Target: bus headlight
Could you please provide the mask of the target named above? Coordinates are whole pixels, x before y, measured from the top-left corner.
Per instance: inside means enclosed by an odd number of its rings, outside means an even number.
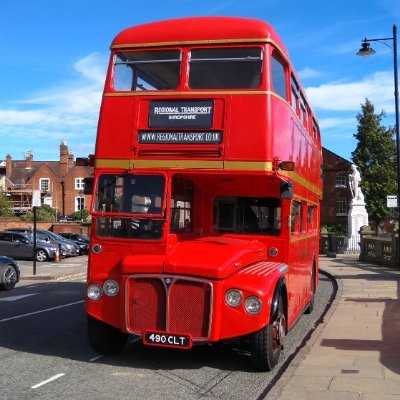
[[[231,289],[226,292],[225,299],[227,304],[232,307],[238,307],[242,302],[243,297],[241,291],[240,291],[236,289]]]
[[[99,300],[102,296],[103,295],[103,291],[101,286],[97,284],[92,284],[88,286],[87,291],[87,297],[91,300],[95,301]]]
[[[247,298],[245,302],[245,308],[246,312],[252,315],[255,315],[261,312],[262,308],[262,300],[255,296],[251,296]]]
[[[92,249],[93,253],[98,254],[102,251],[102,246],[98,244],[94,244],[96,245],[93,245]]]
[[[113,280],[107,280],[103,285],[103,289],[104,293],[108,296],[116,296],[119,292],[119,286],[117,282]]]

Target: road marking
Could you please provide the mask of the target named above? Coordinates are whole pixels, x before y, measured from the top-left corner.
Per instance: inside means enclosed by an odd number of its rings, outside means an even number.
[[[93,362],[105,356],[103,355],[99,355],[95,357],[94,357],[89,360],[89,362]]]
[[[60,373],[50,378],[35,385],[31,386],[32,389],[35,389],[44,385],[61,377],[65,375],[64,373]]]
[[[34,293],[30,294],[20,295],[6,297],[4,298],[0,298],[0,302],[11,302],[19,300],[23,298],[24,298],[36,295],[41,293]]]
[[[85,302],[85,300],[81,300],[76,302],[70,303],[63,305],[47,309],[37,311],[30,313],[24,314],[17,316],[12,317],[3,319],[0,320],[0,323],[29,316],[46,312],[67,307]]]

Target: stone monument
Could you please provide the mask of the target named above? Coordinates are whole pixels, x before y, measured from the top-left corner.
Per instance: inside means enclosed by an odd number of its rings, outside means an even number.
[[[361,180],[361,176],[355,164],[351,165],[352,172],[349,176],[349,182],[350,190],[352,195],[352,199],[350,203],[350,207],[348,215],[348,243],[347,248],[353,250],[360,250],[359,243],[359,232],[362,226],[368,226],[368,214],[365,205],[364,195],[363,194],[360,185]]]

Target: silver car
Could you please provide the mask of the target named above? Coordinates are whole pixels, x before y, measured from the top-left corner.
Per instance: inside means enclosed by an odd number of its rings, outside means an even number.
[[[33,238],[31,234],[9,231],[0,231],[0,254],[17,259],[33,259],[33,249],[34,247]],[[59,250],[57,245],[48,243],[37,239],[35,257],[37,261],[41,262],[56,258],[56,255]]]
[[[61,253],[61,257],[79,256],[79,247],[74,243],[50,231],[46,230],[37,229],[37,239],[43,241],[54,244],[60,247]],[[5,231],[21,232],[33,234],[33,230],[30,228],[9,228]]]

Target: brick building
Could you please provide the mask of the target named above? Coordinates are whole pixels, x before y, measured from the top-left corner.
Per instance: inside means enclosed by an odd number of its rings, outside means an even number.
[[[323,180],[323,198],[321,206],[321,225],[330,224],[342,224],[347,225],[348,212],[350,203],[352,199],[348,181],[349,174],[351,173],[351,162],[341,157],[327,149],[323,147],[323,166],[322,170]]]
[[[58,210],[61,215],[69,215],[81,209],[88,209],[91,201],[91,196],[83,195],[83,178],[93,175],[93,168],[85,166],[76,166],[72,152],[68,150],[68,146],[66,142],[60,143],[60,156],[59,161],[34,161],[32,151],[28,152],[24,160],[13,160],[9,153],[6,157],[6,160],[0,163],[0,169],[2,177],[0,181],[0,187],[5,194],[9,197],[12,202],[14,211],[18,214],[24,213],[32,208],[32,199],[34,191],[40,191],[41,204],[46,204]]]

